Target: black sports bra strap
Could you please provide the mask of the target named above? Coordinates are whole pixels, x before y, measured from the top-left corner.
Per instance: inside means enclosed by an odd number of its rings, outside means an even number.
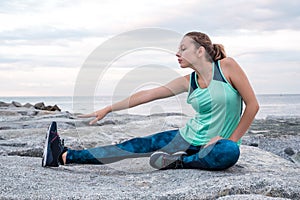
[[[191,73],[190,78],[191,78],[190,83],[190,88],[189,95],[195,90],[197,89],[197,85],[195,77],[195,71]]]
[[[224,82],[226,83],[226,81],[223,76],[221,72],[220,65],[219,67],[218,61],[215,61],[214,64],[214,73],[213,80]]]

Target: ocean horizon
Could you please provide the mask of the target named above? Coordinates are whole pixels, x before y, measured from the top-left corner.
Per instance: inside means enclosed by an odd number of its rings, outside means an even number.
[[[33,104],[43,102],[47,105],[58,105],[63,111],[67,111],[73,113],[89,113],[123,99],[126,97],[118,96],[106,96],[84,97],[62,96],[10,96],[5,97],[0,97],[0,101],[9,103],[13,101],[19,102],[23,105],[27,103]],[[269,117],[286,117],[284,118],[293,117],[300,117],[300,94],[260,94],[256,96],[260,105],[260,109],[255,119],[263,119]],[[186,94],[184,94],[169,98],[158,100],[123,111],[118,111],[118,113],[148,115],[158,113],[183,113],[192,116],[194,112],[189,104],[186,103]]]

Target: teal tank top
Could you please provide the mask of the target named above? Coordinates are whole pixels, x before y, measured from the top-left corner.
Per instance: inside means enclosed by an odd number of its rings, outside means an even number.
[[[225,78],[220,67],[220,61],[212,63],[212,73],[213,77],[207,88],[200,88],[197,81],[197,75],[195,72],[191,73],[190,78],[189,92],[187,100],[187,103],[191,105],[196,112],[195,116],[186,123],[186,125],[179,130],[181,135],[186,141],[195,146],[206,145],[213,137],[220,136],[224,138],[229,138],[238,125],[242,111],[242,99],[240,95]],[[237,142],[240,144],[241,140]]]

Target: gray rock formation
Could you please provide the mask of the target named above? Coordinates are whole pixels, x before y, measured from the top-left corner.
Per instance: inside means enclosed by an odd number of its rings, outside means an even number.
[[[0,198],[27,199],[78,199],[82,198],[87,199],[215,199],[222,197],[221,199],[250,199],[275,199],[265,197],[280,197],[290,199],[300,199],[299,177],[300,169],[294,164],[275,155],[250,146],[241,146],[241,158],[238,163],[230,169],[223,171],[180,170],[155,171],[148,165],[148,158],[129,159],[112,164],[103,166],[99,165],[71,165],[61,166],[57,168],[41,168],[41,158],[10,156],[0,156],[1,173]],[[240,195],[235,197],[230,195]]]
[[[108,165],[68,165],[55,168],[41,168],[41,159],[46,131],[51,121],[57,121],[60,134],[67,146],[77,149],[86,148],[114,143],[134,137],[147,135],[157,132],[182,126],[188,117],[177,113],[158,114],[147,116],[110,114],[94,126],[88,126],[89,119],[81,119],[68,112],[49,111],[30,108],[10,106],[0,102],[0,171],[1,175],[0,194],[0,199],[251,199],[255,200],[266,199],[300,199],[300,191],[299,182],[300,166],[290,161],[299,159],[299,118],[293,121],[273,120],[255,121],[249,132],[244,138],[244,143],[241,147],[241,156],[239,162],[231,168],[225,171],[177,170],[157,171],[150,167],[148,163],[149,158],[128,159]],[[284,152],[288,148],[293,149],[294,153],[291,158]],[[265,132],[271,128],[275,135]]]

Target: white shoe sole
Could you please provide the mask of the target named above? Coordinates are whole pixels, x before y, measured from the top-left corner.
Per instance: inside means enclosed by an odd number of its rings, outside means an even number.
[[[45,144],[44,147],[43,156],[42,163],[42,167],[46,167],[47,165],[47,161],[48,157],[47,156],[49,155],[47,155],[49,143],[49,138],[51,130],[52,122],[49,126],[46,136]]]

